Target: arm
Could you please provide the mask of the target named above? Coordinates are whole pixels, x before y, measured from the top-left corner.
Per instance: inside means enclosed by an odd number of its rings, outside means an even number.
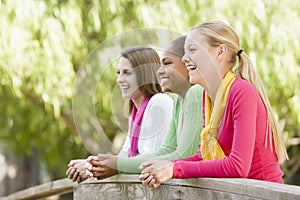
[[[130,147],[130,136],[129,132],[128,132],[124,143],[121,150],[118,155],[118,157],[126,157],[124,158],[128,157],[128,150]]]
[[[191,87],[191,88],[187,93],[185,97],[184,101],[182,105],[182,108],[177,117],[178,123],[177,121],[178,127],[176,136],[177,140],[177,146],[176,150],[167,154],[162,154],[154,158],[158,160],[171,160],[183,158],[190,156],[196,153],[200,142],[200,136],[202,128],[202,114],[201,116],[202,108],[201,104],[202,98],[202,88],[198,85],[196,85]],[[199,160],[199,156],[196,154],[197,160]]]
[[[138,173],[142,172],[138,168],[142,163],[148,160],[172,160],[181,158],[186,157],[192,155],[197,152],[198,146],[199,145],[202,122],[201,117],[201,112],[202,88],[197,85],[191,88],[187,93],[183,104],[177,99],[174,106],[173,118],[169,132],[165,139],[164,143],[157,153],[147,156],[139,157],[132,159],[128,159],[118,158],[118,170],[122,173]],[[184,114],[182,120],[181,115],[182,117],[181,106]]]
[[[260,97],[252,86],[248,84],[243,84],[241,88],[234,87],[229,97],[227,106],[231,107],[231,111],[233,118],[233,139],[231,151],[228,156],[222,159],[203,161],[190,162],[186,161],[177,161],[174,165],[174,178],[181,178],[204,177],[247,177],[251,166],[254,149],[256,130],[256,121],[258,102]],[[226,135],[222,136],[226,141]],[[224,130],[223,130],[225,134],[229,134]],[[226,127],[222,128],[226,130]]]
[[[161,145],[164,139],[170,125],[171,117],[172,117],[173,101],[169,95],[160,93],[153,96],[150,100],[145,111],[142,122],[142,125],[139,138],[138,145],[139,152],[141,155],[155,152]]]

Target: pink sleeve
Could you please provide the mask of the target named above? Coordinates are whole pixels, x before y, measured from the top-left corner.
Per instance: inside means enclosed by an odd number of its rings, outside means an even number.
[[[256,130],[256,119],[259,97],[255,89],[249,83],[236,87],[232,86],[228,101],[229,106],[233,109],[229,111],[232,112],[234,130],[232,148],[230,153],[227,158],[205,161],[192,161],[180,160],[174,163],[174,178],[184,178],[207,177],[247,177],[250,169],[254,149]],[[226,127],[223,127],[224,134],[222,138],[226,139]]]

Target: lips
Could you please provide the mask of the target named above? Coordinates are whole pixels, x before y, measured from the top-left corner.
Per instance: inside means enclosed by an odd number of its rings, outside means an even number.
[[[190,70],[194,70],[198,67],[197,66],[192,64],[190,64],[186,65],[187,69]]]
[[[129,86],[120,86],[120,89],[123,91],[129,89]]]
[[[160,80],[161,84],[162,84],[168,81],[170,79],[167,77],[161,77]]]

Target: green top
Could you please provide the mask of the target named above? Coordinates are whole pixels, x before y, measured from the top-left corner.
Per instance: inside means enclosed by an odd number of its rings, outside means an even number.
[[[192,155],[196,153],[200,142],[200,135],[203,121],[202,120],[202,88],[198,85],[193,85],[187,92],[185,96],[184,101],[179,95],[175,95],[172,117],[170,126],[163,143],[157,152],[152,154],[142,155],[131,158],[118,158],[117,166],[119,173],[139,173],[142,171],[138,169],[141,163],[150,160],[173,160],[187,157]]]

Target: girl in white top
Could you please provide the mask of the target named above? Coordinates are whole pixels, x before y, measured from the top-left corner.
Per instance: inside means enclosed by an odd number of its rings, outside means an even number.
[[[120,86],[123,98],[130,100],[130,107],[129,130],[123,147],[118,156],[123,157],[132,157],[141,154],[146,154],[155,152],[160,146],[169,127],[172,113],[173,101],[169,95],[161,93],[162,89],[159,83],[156,71],[157,71],[160,65],[159,57],[154,49],[147,47],[133,47],[122,52],[118,67],[118,75],[117,82]]]
[[[147,154],[155,152],[161,145],[166,132],[168,130],[168,126],[170,122],[171,115],[169,115],[172,111],[172,100],[170,96],[162,93],[158,93],[151,97],[145,110],[144,116],[142,120],[142,125],[140,133],[138,145],[138,149],[139,155]],[[130,133],[129,130],[126,139],[121,150],[118,155],[118,157],[128,157],[128,150],[130,147]],[[130,125],[131,118],[129,119],[129,127]]]
[[[156,51],[149,47],[133,47],[122,52],[117,71],[118,75],[117,82],[119,85],[122,93],[122,97],[129,100],[129,130],[124,144],[118,156],[121,157],[132,157],[138,155],[153,153],[158,149],[163,141],[170,124],[173,108],[173,99],[168,95],[163,93],[156,73],[160,65],[160,59]],[[70,160],[66,174],[67,176],[74,181],[80,182],[80,176],[82,176],[90,166],[86,159],[79,159],[75,160]]]

